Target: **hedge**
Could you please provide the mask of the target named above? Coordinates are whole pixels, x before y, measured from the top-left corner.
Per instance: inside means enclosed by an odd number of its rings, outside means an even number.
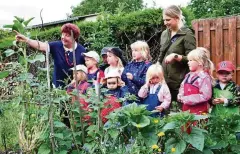
[[[105,46],[119,46],[124,52],[127,59],[130,60],[130,56],[131,56],[129,48],[130,44],[138,40],[145,40],[149,45],[151,49],[151,54],[153,58],[153,62],[157,60],[159,53],[160,43],[160,36],[165,27],[164,28],[162,17],[162,9],[147,9],[138,11],[127,14],[122,13],[122,14],[111,15],[103,13],[99,16],[97,22],[75,22],[79,27],[81,31],[81,35],[78,41],[82,44],[89,42],[91,43],[90,50],[95,50],[99,52]],[[32,37],[34,39],[38,39],[42,41],[52,41],[60,39],[60,25],[52,28],[46,29],[39,29],[31,31]],[[7,47],[11,46],[11,41],[15,37],[11,37],[0,40],[0,52],[7,48]],[[187,14],[184,15],[187,16]]]

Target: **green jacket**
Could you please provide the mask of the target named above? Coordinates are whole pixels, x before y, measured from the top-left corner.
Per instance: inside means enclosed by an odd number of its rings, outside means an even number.
[[[228,100],[228,104],[227,106],[223,106],[223,104],[220,104],[214,105],[212,110],[211,114],[215,115],[228,114],[239,114],[240,95],[240,89],[236,83],[232,81],[228,82],[228,84],[223,88],[225,89],[221,89],[219,82],[220,81],[216,81],[216,82],[213,88],[213,93],[212,100],[216,98],[221,98],[223,97],[227,99]]]
[[[161,45],[160,52],[159,61],[162,65],[164,72],[165,79],[167,83],[170,90],[178,90],[182,81],[183,81],[184,77],[189,71],[188,65],[187,54],[192,50],[196,48],[196,41],[195,37],[193,33],[189,28],[185,27],[182,27],[171,39],[171,35],[169,30],[167,28],[166,30],[162,32],[161,39]],[[175,53],[183,56],[183,58],[180,62],[176,61],[175,61],[170,64],[165,64],[164,60],[166,56],[167,56],[172,53]]]

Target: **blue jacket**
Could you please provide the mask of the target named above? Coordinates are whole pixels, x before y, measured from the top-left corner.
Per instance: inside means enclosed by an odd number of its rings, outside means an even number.
[[[118,87],[117,89],[112,90],[108,90],[107,93],[108,94],[110,94],[118,98],[118,99],[123,98],[125,97],[128,92],[128,90],[126,86],[122,87]],[[121,103],[124,105],[128,104],[128,102],[126,101]]]
[[[61,41],[56,41],[54,42],[50,42],[49,44],[50,48],[50,52],[53,58],[54,62],[53,81],[53,85],[54,83],[55,87],[65,87],[65,82],[63,81],[67,79],[69,78],[67,77],[72,75],[72,71],[69,69],[73,67],[72,63],[73,55],[72,53],[66,54]],[[85,52],[85,48],[82,45],[78,44],[77,43],[77,47],[75,51],[76,57],[76,65],[85,63],[84,58],[82,55],[83,52]]]
[[[140,89],[145,83],[146,74],[147,70],[151,64],[150,62],[144,62],[146,61],[141,62],[137,62],[133,61],[131,62],[129,62],[125,67],[121,77],[125,84],[128,88],[129,93],[138,96],[138,92]],[[131,73],[133,75],[133,79],[131,80],[128,79],[126,75],[126,73]]]

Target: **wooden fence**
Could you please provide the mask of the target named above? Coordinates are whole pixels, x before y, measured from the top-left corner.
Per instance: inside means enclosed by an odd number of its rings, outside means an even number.
[[[192,22],[192,26],[195,31],[196,41],[197,39],[197,46],[200,47],[204,47],[211,51],[211,59],[213,62],[215,66],[216,66],[218,62],[225,60],[228,60],[233,62],[236,67],[236,70],[233,77],[234,81],[238,83],[240,86],[240,16],[230,16],[232,17],[227,17],[211,19],[205,19],[195,20]]]

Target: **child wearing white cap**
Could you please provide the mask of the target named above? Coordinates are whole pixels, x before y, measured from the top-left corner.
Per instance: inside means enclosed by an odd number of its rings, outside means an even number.
[[[95,51],[90,51],[86,53],[83,53],[85,61],[85,64],[88,70],[87,77],[88,75],[88,79],[92,84],[95,81],[101,82],[103,80],[104,76],[104,72],[98,68],[98,64],[100,60],[100,58],[97,52]]]
[[[71,82],[67,89],[67,93],[70,94],[71,94],[72,91],[77,88],[78,89],[80,94],[85,94],[87,89],[88,89],[89,86],[90,88],[90,84],[86,81],[88,80],[87,75],[87,67],[83,65],[77,65],[76,68],[76,72],[77,74],[75,79],[75,74],[74,76],[73,74],[74,78]],[[79,99],[79,103],[82,104],[82,109],[87,111],[89,110],[88,105],[88,104],[82,97],[80,98]],[[76,97],[74,96],[72,96],[72,102],[73,104],[76,100]],[[90,117],[89,116],[85,116],[84,119],[86,121],[90,119]],[[74,71],[74,68],[72,68],[70,69]]]

